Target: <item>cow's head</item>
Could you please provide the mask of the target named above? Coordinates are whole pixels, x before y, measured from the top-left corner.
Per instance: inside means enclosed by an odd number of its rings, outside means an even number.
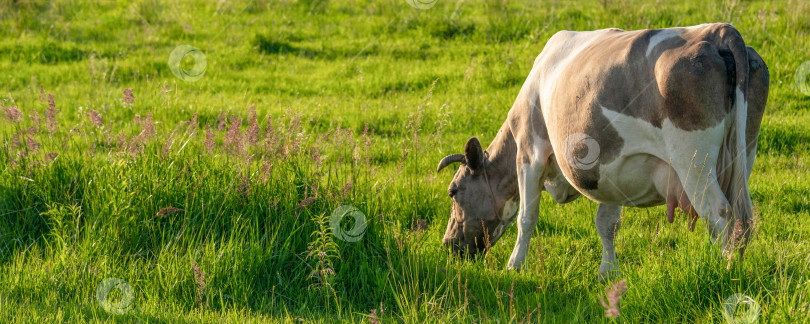
[[[469,139],[465,146],[464,154],[453,154],[442,159],[438,166],[437,172],[449,165],[457,162],[461,164],[448,188],[448,194],[452,201],[452,209],[443,243],[458,255],[473,258],[480,252],[484,252],[499,239],[516,216],[519,204],[515,194],[514,184],[510,184],[502,169],[490,164],[489,157],[483,151],[478,139],[474,137]]]

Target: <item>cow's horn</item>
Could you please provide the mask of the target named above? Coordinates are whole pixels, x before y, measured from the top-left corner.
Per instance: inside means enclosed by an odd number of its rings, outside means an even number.
[[[465,156],[462,154],[453,154],[447,156],[441,160],[437,168],[437,172],[441,171],[444,168],[449,165],[453,163],[461,162],[464,160]]]

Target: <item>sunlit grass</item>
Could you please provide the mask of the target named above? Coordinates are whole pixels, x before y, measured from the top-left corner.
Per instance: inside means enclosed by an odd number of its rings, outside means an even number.
[[[593,223],[596,204],[583,198],[562,207],[545,196],[527,263],[521,274],[504,270],[518,232],[512,227],[486,257],[470,263],[450,257],[440,244],[450,210],[445,190],[453,171],[435,172],[435,165],[444,155],[460,152],[467,138],[478,135],[485,144],[494,137],[537,55],[548,38],[560,29],[585,30],[612,27],[636,29],[725,21],[734,24],[770,67],[771,88],[750,189],[762,219],[745,261],[728,266],[700,223],[691,233],[682,215],[668,225],[663,208],[625,208],[616,247],[620,270],[628,288],[621,301],[622,320],[629,322],[720,322],[723,300],[738,292],[759,302],[762,322],[801,322],[810,316],[810,308],[808,198],[808,97],[796,90],[795,69],[810,58],[810,6],[802,2],[719,1],[651,4],[641,1],[528,2],[440,1],[431,10],[416,10],[402,1],[344,1],[162,2],[155,0],[93,3],[67,1],[0,2],[0,96],[4,110],[16,105],[21,115],[15,122],[0,110],[0,320],[13,322],[100,321],[189,322],[337,321],[472,322],[589,322],[608,321],[599,300],[608,285],[597,282],[601,245]],[[321,226],[340,205],[356,206],[369,219],[365,234],[359,242],[339,241]],[[208,63],[204,77],[194,83],[177,79],[166,64],[171,49],[185,43],[204,51]],[[123,315],[108,314],[96,300],[96,288],[105,278],[121,278],[134,289],[132,309]],[[52,132],[47,120],[48,93],[54,96],[56,129]],[[132,89],[135,101],[127,105],[124,89]],[[426,230],[416,229],[419,219],[429,224]]]

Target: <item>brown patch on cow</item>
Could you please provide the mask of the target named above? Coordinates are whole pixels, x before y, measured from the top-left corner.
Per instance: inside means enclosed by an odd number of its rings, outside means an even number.
[[[726,117],[731,106],[733,98],[729,96],[729,88],[734,86],[728,83],[729,73],[726,68],[726,62],[720,54],[717,47],[708,42],[700,41],[691,43],[677,51],[664,52],[659,59],[656,68],[657,81],[664,101],[661,110],[664,117],[669,119],[677,128],[689,131],[705,129],[716,125]]]
[[[749,66],[748,111],[746,127],[746,140],[749,151],[757,144],[756,143],[767,100],[769,87],[769,71],[767,66],[758,53],[752,47],[747,47],[749,62]]]
[[[660,110],[654,108],[659,106],[663,99],[658,88],[654,73],[655,61],[646,60],[646,54],[651,38],[664,31],[663,29],[628,32],[600,42],[591,55],[598,55],[599,51],[613,55],[612,61],[602,75],[604,88],[600,91],[598,102],[607,109],[645,121],[657,128],[661,127],[663,116]],[[658,53],[683,46],[687,41],[679,36],[674,36],[658,43],[651,53],[652,58]],[[631,89],[636,91],[627,91]]]

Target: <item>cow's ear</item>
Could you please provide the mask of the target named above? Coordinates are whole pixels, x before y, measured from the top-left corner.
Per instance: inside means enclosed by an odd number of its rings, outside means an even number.
[[[479,141],[476,137],[471,137],[468,141],[465,146],[465,158],[467,166],[474,171],[479,170],[483,166],[484,160],[483,150]]]

